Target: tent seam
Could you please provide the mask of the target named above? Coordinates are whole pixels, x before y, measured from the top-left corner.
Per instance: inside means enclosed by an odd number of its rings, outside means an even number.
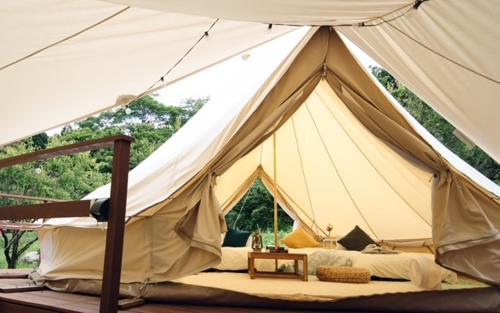
[[[128,6],[99,21],[89,26],[88,26],[81,30],[55,42],[47,46],[41,48],[23,57],[5,65],[0,67],[0,71],[19,63],[36,55],[42,52],[58,45],[62,43],[78,36],[104,23],[126,11],[132,7]]]
[[[287,193],[279,184],[276,184],[278,191],[278,199],[281,199],[284,203],[287,209],[294,213],[301,223],[304,223],[301,217],[298,215],[296,210],[289,205],[287,199],[288,199],[297,207],[300,212],[302,212],[307,219],[313,223],[313,226],[316,226],[317,230],[321,230],[321,231],[326,237],[326,233],[322,229],[318,228],[316,223],[294,199],[289,195]],[[271,181],[270,176],[263,169],[260,176],[263,181],[265,188],[270,192],[268,187],[266,181]],[[309,228],[314,232],[307,224],[305,226]]]
[[[296,131],[296,128],[293,115],[289,118],[291,119],[293,129],[294,137],[299,158],[302,173],[306,187],[307,194],[308,196],[308,200],[311,210],[313,217],[313,222],[317,229],[319,227],[316,223],[316,219],[313,205],[312,204],[312,199],[310,193],[309,187],[303,164],[302,156],[300,152],[299,144]]]
[[[345,182],[340,173],[328,149],[327,148],[323,138],[320,133],[316,123],[313,118],[311,113],[310,112],[307,101],[304,104],[314,125],[316,131],[324,148],[335,171],[349,197],[360,215],[366,224],[372,232],[377,239],[379,239],[378,235],[376,233],[372,227],[368,222],[366,218],[361,211],[361,210],[347,187]]]
[[[402,197],[400,193],[396,191],[392,185],[386,179],[374,165],[371,161],[361,149],[358,144],[354,141],[351,135],[346,131],[344,127],[323,100],[323,97],[318,93],[317,92],[318,97],[323,101],[321,101],[323,105],[327,110],[330,114],[336,121],[343,131],[349,138],[354,145],[355,145],[357,149],[370,164],[372,167],[378,174],[391,188],[408,207],[413,210],[415,214],[421,218],[428,226],[433,226],[428,222]]]

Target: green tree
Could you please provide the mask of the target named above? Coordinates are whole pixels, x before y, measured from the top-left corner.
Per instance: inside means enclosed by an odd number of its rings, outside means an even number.
[[[130,113],[124,108],[120,108],[65,126],[60,134],[50,137],[45,133],[39,134],[28,139],[0,148],[0,159],[6,158],[31,152],[36,150],[59,146],[123,133],[132,135],[136,141],[132,144],[130,168],[133,168],[152,153],[183,125],[207,102],[210,98],[192,99],[186,99],[181,106],[166,106],[148,96],[129,104]],[[70,156],[64,156],[41,162],[34,162],[0,170],[0,192],[35,196],[59,199],[79,199],[90,192],[110,181],[111,173],[112,152],[109,148]],[[15,230],[1,230],[4,254],[8,268],[15,268],[20,256],[30,248],[37,238],[24,240],[27,231]],[[0,199],[0,206],[21,204],[20,200]]]
[[[257,179],[254,184],[244,197],[239,202],[226,216],[226,220],[228,227],[251,231],[256,230],[260,228],[263,232],[273,231],[274,227],[274,221],[273,214],[274,202],[273,195],[269,192],[260,179]],[[290,230],[293,224],[293,220],[279,206],[278,217],[279,228],[282,230]]]
[[[168,139],[194,115],[208,101],[209,97],[194,99],[185,99],[180,106],[166,106],[150,96],[146,96],[131,103],[128,107],[130,113],[123,107],[91,117],[66,127],[59,137],[67,144],[97,138],[119,134],[127,134],[133,136],[135,140],[131,147],[131,156],[130,169],[134,168]],[[98,150],[92,152],[92,156],[101,164],[100,171],[104,173],[111,173],[111,166],[112,154],[111,150]]]
[[[469,146],[454,135],[454,126],[447,121],[423,101],[386,71],[378,67],[372,67],[371,70],[374,75],[381,83],[407,111],[435,137],[449,149],[484,175],[498,184],[500,184],[500,165],[496,162],[477,146],[471,147]]]
[[[6,193],[62,199],[77,199],[109,181],[109,174],[104,174],[94,170],[99,165],[91,158],[89,153],[82,153],[77,155],[60,157],[42,162],[34,162],[26,164],[18,165],[0,170],[0,190]],[[27,241],[23,241],[23,237],[28,233],[24,230],[8,229],[4,229],[0,231],[3,241],[3,251],[8,268],[15,268],[20,256],[30,248],[37,238]],[[27,140],[19,143],[12,144],[5,148],[0,150],[0,159],[6,158],[34,151],[40,147],[32,140]],[[13,205],[18,205],[22,203],[32,204],[34,202],[8,199],[0,199],[0,206]],[[56,140],[51,142],[48,146],[58,146],[60,142]],[[31,219],[24,222],[33,222]]]

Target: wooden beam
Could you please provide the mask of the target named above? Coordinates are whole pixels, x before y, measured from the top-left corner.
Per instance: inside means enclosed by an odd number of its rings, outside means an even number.
[[[31,153],[0,160],[0,168],[2,168],[34,161],[43,160],[65,155],[69,155],[99,149],[112,147],[115,141],[126,141],[130,143],[133,142],[133,138],[125,135],[117,135],[78,143],[37,151]]]
[[[43,286],[39,286],[35,285],[32,283],[28,283],[24,285],[15,286],[11,286],[3,287],[5,286],[0,286],[0,292],[5,293],[15,293],[20,292],[39,291],[47,289]]]
[[[89,216],[89,212],[91,201],[89,200],[83,200],[79,201],[69,201],[29,205],[11,206],[0,207],[0,220],[30,219],[47,218],[72,217],[85,217]]]
[[[0,229],[9,230],[18,230],[33,231],[37,231],[41,226],[41,224],[28,223],[22,222],[18,222],[0,221]]]
[[[103,278],[101,294],[100,313],[116,313],[118,309],[119,292],[121,272],[123,247],[127,196],[128,177],[130,154],[130,140],[116,140],[114,147],[114,153],[112,169],[112,177],[110,199],[110,206],[108,216]]]
[[[60,202],[65,200],[61,200],[50,198],[40,197],[21,195],[6,193],[4,193],[0,192],[0,198],[20,199],[21,200],[31,200],[45,202]]]

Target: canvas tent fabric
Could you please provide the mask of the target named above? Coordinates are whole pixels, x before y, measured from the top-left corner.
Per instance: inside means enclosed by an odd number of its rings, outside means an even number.
[[[164,74],[191,47],[216,19],[220,19],[210,32],[179,66],[166,77],[164,84],[170,83],[237,53],[281,35],[300,25],[331,25],[360,47],[496,160],[500,162],[500,140],[496,117],[500,115],[500,109],[496,102],[499,94],[500,68],[497,19],[500,14],[500,2],[479,0],[431,1],[397,0],[307,0],[261,0],[257,1],[235,0],[128,0],[90,1],[25,0],[0,3],[0,41],[5,48],[0,53],[0,84],[2,88],[2,114],[0,118],[0,146],[124,103],[146,90]],[[18,97],[26,90],[30,90],[30,97]],[[266,23],[274,24],[270,30]],[[418,1],[418,9],[413,8]]]
[[[206,220],[198,213],[199,222],[192,226],[198,230],[197,241],[183,241],[174,228],[179,221],[203,195],[206,201],[213,200],[208,189],[212,186],[212,177],[206,166],[218,154],[283,74],[305,43],[302,32],[291,45],[272,56],[262,56],[266,59],[274,58],[274,67],[266,69],[253,61],[258,58],[250,57],[241,73],[234,73],[246,77],[244,84],[237,82],[227,87],[234,92],[214,99],[208,104],[170,139],[129,174],[129,188],[127,202],[127,215],[129,219],[126,229],[122,276],[122,282],[162,281],[192,273],[217,264],[220,259],[220,222],[211,217],[220,215],[218,206],[204,206],[202,211],[210,215]],[[39,236],[42,246],[40,271],[46,279],[79,278],[101,279],[103,252],[99,237],[104,235],[103,226],[90,219],[59,219],[49,221],[54,226],[68,226],[40,229]],[[87,198],[100,198],[109,196],[109,186],[105,186],[90,194]],[[167,210],[161,210],[165,203],[154,204],[165,201],[172,202]],[[203,244],[205,249],[191,248],[192,244]],[[275,47],[286,47],[285,43],[278,40]],[[312,35],[312,31],[305,34],[307,39]],[[205,251],[205,257],[195,254]]]
[[[44,0],[25,0],[0,3],[0,41],[3,48],[0,53],[0,81],[2,97],[0,120],[0,146],[38,133],[126,103],[146,90],[169,70],[206,31],[210,31],[169,75],[155,87],[171,83],[250,48],[290,32],[296,27],[278,26],[269,29],[266,24],[220,20],[214,18],[157,11],[97,1],[80,0],[72,1]],[[21,96],[28,91],[30,96]]]
[[[358,224],[379,240],[433,238],[438,263],[447,267],[493,283],[500,281],[498,255],[500,208],[498,197],[459,171],[440,153],[432,147],[358,63],[332,28],[312,29],[254,94],[229,116],[222,117],[224,127],[213,131],[213,137],[203,133],[199,140],[209,139],[204,149],[195,149],[199,142],[191,136],[192,144],[177,154],[166,148],[198,125],[191,122],[145,162],[130,174],[131,187],[127,213],[130,219],[127,225],[122,282],[158,282],[189,274],[214,265],[220,260],[220,231],[224,228],[221,215],[230,209],[257,175],[261,175],[267,185],[274,184],[269,153],[269,139],[275,133],[277,141],[279,200],[287,210],[309,229],[318,233],[325,223],[333,223],[339,233]],[[42,262],[39,271],[47,279],[76,278],[100,278],[102,264],[104,233],[96,224],[80,220],[67,220],[41,229]],[[104,186],[88,197],[102,197],[108,193]],[[182,163],[185,151],[190,151],[189,164]],[[163,200],[155,204],[148,193],[152,193]],[[172,181],[179,185],[168,186]]]
[[[197,0],[184,1],[172,0],[113,0],[112,2],[164,11],[224,18],[241,21],[271,23],[282,25],[331,25],[352,41],[418,95],[495,159],[500,163],[500,142],[497,118],[500,114],[497,98],[500,93],[500,48],[496,39],[500,37],[500,28],[496,25],[500,14],[500,3],[496,1],[470,0],[443,1],[439,0],[421,1],[417,9],[413,8],[418,1],[405,0],[346,1],[342,0],[324,1],[303,1],[275,0],[271,1]]]

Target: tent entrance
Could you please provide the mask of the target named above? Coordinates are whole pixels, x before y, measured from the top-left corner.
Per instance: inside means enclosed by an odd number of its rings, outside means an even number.
[[[225,216],[228,227],[231,228],[243,229],[249,231],[255,231],[259,229],[263,232],[265,241],[267,245],[274,244],[273,234],[274,226],[273,205],[274,201],[274,197],[271,191],[259,175],[253,182],[246,192],[230,211],[229,209]],[[295,223],[294,214],[285,209],[278,203],[278,219],[280,239],[290,231]]]

